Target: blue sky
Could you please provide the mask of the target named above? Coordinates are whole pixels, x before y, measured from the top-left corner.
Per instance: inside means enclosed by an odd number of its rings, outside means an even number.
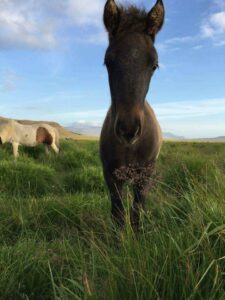
[[[102,12],[105,1],[101,0],[48,0],[31,1],[27,0],[0,0],[0,115],[15,118],[57,121],[64,125],[68,125],[74,122],[86,122],[96,124],[101,124],[110,102],[110,97],[106,70],[103,64],[104,53],[107,45],[107,37],[102,22]],[[166,14],[166,19],[164,27],[157,37],[156,45],[159,55],[160,70],[155,73],[147,98],[155,110],[163,131],[190,137],[209,137],[225,135],[225,0],[191,0],[187,1],[173,0],[165,0]],[[118,3],[134,3],[149,10],[155,1],[122,1]]]

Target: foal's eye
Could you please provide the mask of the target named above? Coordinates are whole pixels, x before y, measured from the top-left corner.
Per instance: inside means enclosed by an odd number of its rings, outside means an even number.
[[[159,66],[157,62],[153,67],[153,71],[155,71],[158,67],[159,69]]]

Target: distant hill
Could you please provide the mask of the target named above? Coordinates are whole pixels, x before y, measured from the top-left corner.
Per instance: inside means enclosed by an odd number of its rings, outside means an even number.
[[[182,136],[178,136],[173,134],[169,132],[163,132],[163,135],[164,139],[169,140],[186,140],[186,138]]]
[[[73,122],[68,128],[67,126],[67,130],[81,134],[92,136],[96,136],[96,137],[100,136],[101,130],[101,126],[95,125],[94,125],[91,123],[85,123]]]
[[[220,137],[210,138],[203,138],[195,139],[199,141],[212,142],[225,142],[225,136],[218,136]]]
[[[24,124],[30,124],[45,123],[50,125],[54,127],[58,130],[60,138],[61,139],[65,139],[80,140],[84,140],[95,139],[92,137],[88,136],[84,136],[78,133],[70,131],[65,128],[56,122],[48,121],[40,121],[22,120],[17,120],[19,123]],[[0,122],[6,120],[7,120],[7,118],[1,117],[0,118]]]

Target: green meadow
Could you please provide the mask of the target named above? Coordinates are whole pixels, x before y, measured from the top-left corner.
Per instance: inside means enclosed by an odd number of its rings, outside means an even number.
[[[19,158],[15,163],[9,144],[0,148],[0,299],[12,300],[27,299],[78,299],[171,300],[193,299],[206,300],[224,300],[225,294],[225,144],[168,142],[164,143],[158,162],[152,189],[149,194],[146,212],[142,214],[142,224],[140,234],[135,234],[130,227],[128,209],[131,204],[132,192],[127,185],[124,190],[124,205],[127,210],[127,225],[122,231],[114,227],[110,218],[110,204],[102,174],[97,141],[63,141],[59,157],[53,154],[46,156],[42,146],[35,148],[21,148]]]

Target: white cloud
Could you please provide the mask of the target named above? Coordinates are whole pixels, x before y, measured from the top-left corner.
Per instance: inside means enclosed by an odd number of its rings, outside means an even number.
[[[225,34],[225,11],[220,12],[216,13],[215,13],[211,15],[210,16],[208,20],[205,20],[202,26],[202,31],[203,37],[209,38],[213,38],[215,36],[222,35],[220,34]]]
[[[203,47],[203,45],[197,45],[192,48],[194,50],[201,50]]]
[[[68,0],[67,3],[66,11],[67,13],[71,18],[74,23],[79,26],[84,26],[91,25],[99,27],[101,23],[102,19],[102,13],[104,2],[105,1],[99,0],[92,1],[88,0],[75,0],[77,1],[72,0]]]
[[[215,46],[220,46],[225,45],[225,1],[223,0],[215,0],[214,3],[220,10],[216,12],[210,14],[202,21],[201,30],[201,37],[203,38],[207,38],[212,40]]]
[[[154,105],[155,110],[160,119],[181,119],[193,117],[214,116],[212,115],[223,114],[224,114],[225,117],[225,98],[221,98],[223,99],[214,99],[197,101],[179,102],[172,102],[159,104]]]
[[[220,99],[211,99],[198,101],[172,102],[157,104],[153,105],[153,107],[159,120],[161,126],[164,132],[170,132],[190,138],[207,137],[225,136],[225,97]]]
[[[1,0],[0,5],[0,48],[26,47],[35,48],[51,48],[55,46],[56,42],[56,38],[54,32],[54,26],[53,21],[49,19],[44,17],[41,10],[35,9],[33,2],[29,1],[21,0],[17,1],[13,0],[9,1],[5,0]]]
[[[165,41],[166,44],[174,44],[190,42],[194,40],[196,38],[192,36],[184,36],[182,37],[177,37],[171,38]]]
[[[0,0],[0,49],[9,48],[22,48],[51,49],[60,45],[60,40],[66,39],[66,33],[67,29],[77,30],[73,38],[76,42],[95,44],[105,44],[108,40],[102,22],[102,16],[105,0],[97,0],[93,1],[87,0],[59,0],[49,1],[41,0],[37,1],[23,0]],[[201,25],[200,34],[196,36],[192,36],[174,37],[166,40],[157,46],[159,50],[166,50],[175,51],[179,50],[181,45],[188,44],[192,44],[192,48],[197,50],[193,44],[197,42],[202,38],[212,39],[215,45],[220,46],[225,45],[225,0],[213,0],[214,7],[218,8],[216,12],[210,14],[203,20]],[[120,3],[126,3],[126,0],[121,0]],[[131,1],[137,4],[138,1]]]
[[[221,46],[225,45],[225,0],[212,0],[212,6],[213,10],[217,9],[217,11],[212,13],[208,13],[208,14],[201,22],[200,31],[197,35],[189,36],[184,36],[174,37],[166,40],[161,43],[158,43],[157,48],[163,51],[176,51],[182,49],[181,46],[186,45],[184,44],[191,46],[193,50],[199,50],[203,48],[203,45],[199,45],[199,43],[202,43],[204,39],[212,39],[214,46]]]
[[[164,132],[170,132],[177,135],[186,137],[187,138],[213,138],[221,136],[225,136],[225,123],[221,121],[217,120],[213,121],[203,118],[199,119],[194,120],[196,121],[190,120],[160,120],[160,124],[163,131]]]
[[[186,44],[192,44],[199,41],[199,37],[197,36],[178,36],[180,37],[175,37],[168,39],[167,39],[161,43],[157,43],[156,48],[163,51],[176,51],[181,49],[180,47]]]
[[[95,45],[105,45],[107,42],[107,35],[104,29],[98,28],[100,29],[96,32],[91,34],[83,34],[83,35],[76,38],[75,39],[77,42],[82,43],[90,44]]]
[[[92,36],[86,35],[86,42],[94,43],[102,43],[104,39],[103,36],[102,13],[105,0],[97,0],[93,1],[85,0],[62,0],[47,1],[41,0],[37,1],[21,0],[0,0],[0,49],[9,48],[24,48],[47,49],[51,49],[59,45],[59,39],[66,38],[63,35],[67,29],[78,29],[82,35],[83,33],[82,27],[85,33],[87,31],[92,31]]]
[[[107,111],[107,109],[101,109],[97,110],[94,110],[74,111],[57,114],[54,115],[54,119],[60,120],[61,123],[66,125],[70,124],[75,121],[77,122],[81,122],[87,124],[93,123],[97,126],[101,126],[102,124]]]

